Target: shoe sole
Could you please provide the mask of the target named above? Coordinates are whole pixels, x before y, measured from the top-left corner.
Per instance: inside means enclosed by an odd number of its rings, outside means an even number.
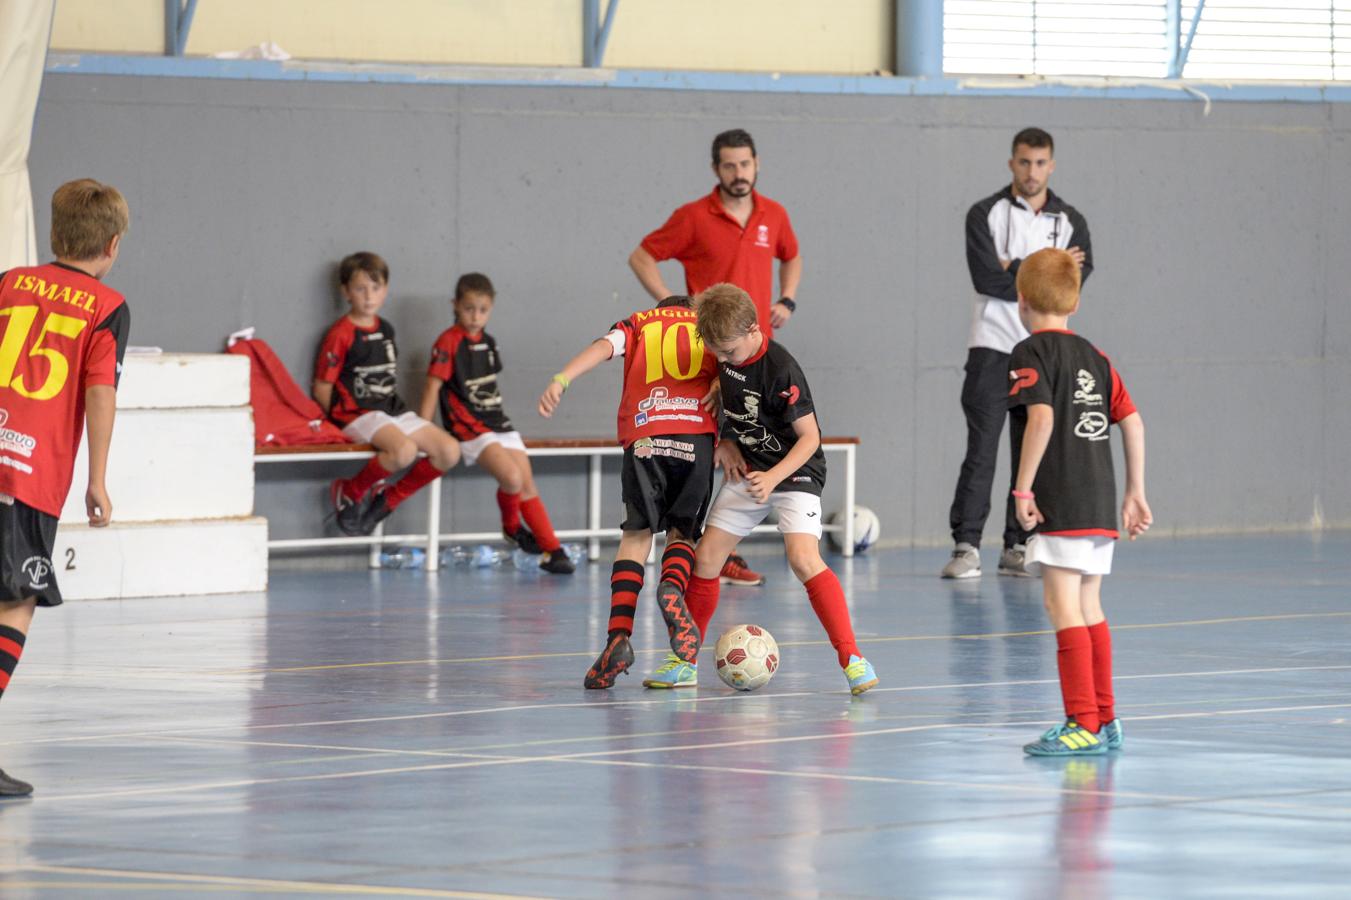
[[[620,675],[625,673],[632,666],[632,661],[625,661],[612,671],[601,673],[594,676],[589,672],[584,679],[584,688],[591,690],[608,689],[614,685]],[[608,661],[604,664],[608,666]]]
[[[670,689],[692,687],[697,687],[697,680],[685,682],[673,683],[649,680],[644,680],[643,685],[645,688],[658,689]]]
[[[1001,567],[998,570],[998,575],[1010,577],[1032,578],[1036,577],[1033,574],[1022,570],[1014,570]]]
[[[757,580],[739,580],[726,576],[720,576],[720,583],[728,585],[748,586],[761,586],[766,583],[766,579],[762,577]]]
[[[851,686],[851,694],[855,695],[859,695],[874,687],[879,683],[879,679],[875,678],[873,680],[857,686]]]
[[[982,572],[979,568],[958,574],[953,574],[941,573],[939,578],[950,580],[959,580],[971,578],[977,578],[981,576]]]
[[[1094,747],[1079,749],[1068,749],[1061,751],[1045,751],[1026,744],[1022,750],[1027,755],[1045,758],[1050,757],[1091,756],[1104,755],[1108,750],[1105,742]]]
[[[660,583],[657,593],[659,608],[668,629],[668,635],[673,653],[687,663],[692,663],[697,656],[701,643],[701,636],[699,628],[690,615],[683,598],[683,592],[669,581]]]

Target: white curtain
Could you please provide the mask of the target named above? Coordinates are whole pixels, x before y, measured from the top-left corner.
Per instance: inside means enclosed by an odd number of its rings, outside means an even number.
[[[39,248],[36,240],[30,184],[27,165],[33,125],[50,36],[55,0],[0,0],[0,272],[16,266],[36,264]]]

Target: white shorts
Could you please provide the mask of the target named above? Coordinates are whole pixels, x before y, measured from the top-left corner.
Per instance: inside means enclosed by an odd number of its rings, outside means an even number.
[[[705,526],[713,526],[739,537],[747,536],[755,526],[759,525],[772,509],[778,513],[778,531],[783,534],[806,533],[820,538],[822,534],[821,509],[820,497],[811,493],[796,491],[772,492],[766,502],[760,503],[751,496],[744,480],[735,484],[724,482],[713,504]]]
[[[518,450],[525,452],[526,448],[519,432],[511,431],[498,433],[490,431],[468,441],[462,441],[460,445],[463,462],[467,467],[475,464],[478,458],[487,447],[494,445],[499,445],[510,450]]]
[[[1105,575],[1110,574],[1116,539],[1103,536],[1070,536],[1038,535],[1034,534],[1026,541],[1025,568],[1029,573],[1040,574],[1042,564],[1079,571],[1086,575]]]
[[[362,415],[342,429],[342,434],[355,443],[371,443],[373,437],[379,430],[387,425],[395,425],[406,435],[410,435],[424,427],[432,424],[411,411],[406,412],[395,417],[380,411],[372,411]]]

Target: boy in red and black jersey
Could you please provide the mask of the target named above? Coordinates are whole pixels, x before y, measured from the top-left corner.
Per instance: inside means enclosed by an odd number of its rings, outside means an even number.
[[[812,606],[830,638],[852,694],[861,694],[879,683],[875,671],[856,645],[843,588],[820,555],[819,542],[822,533],[820,498],[826,471],[815,407],[805,376],[789,352],[760,331],[755,306],[748,294],[734,285],[720,284],[703,291],[698,297],[698,327],[706,345],[718,359],[723,419],[716,459],[726,477],[710,512],[685,600],[700,633],[704,635],[717,605],[720,585],[717,575],[729,553],[774,509],[790,566],[806,588]]]
[[[338,273],[342,292],[351,310],[331,326],[319,346],[312,389],[314,398],[351,441],[372,444],[378,453],[354,478],[335,480],[330,487],[330,499],[339,529],[350,535],[367,535],[413,493],[443,475],[459,460],[459,446],[452,436],[408,409],[396,391],[397,352],[392,325],[378,315],[388,294],[389,266],[375,253],[359,252],[343,259]],[[392,473],[413,466],[392,487],[386,482]]]
[[[88,427],[89,468],[86,507],[91,527],[107,526],[112,512],[104,480],[115,412],[115,393],[131,320],[122,294],[100,282],[116,261],[130,218],[126,201],[115,188],[87,179],[66,183],[53,194],[51,232],[55,263],[0,273],[0,493],[0,697],[5,692],[20,657],[36,607],[62,604],[51,557],[59,517],[72,481],[75,459],[86,423]],[[33,787],[0,771],[0,796],[27,796]]]
[[[1021,444],[1013,496],[1020,525],[1035,534],[1027,541],[1027,570],[1042,573],[1045,602],[1058,641],[1057,659],[1066,720],[1023,748],[1028,754],[1053,756],[1097,754],[1122,747],[1122,728],[1115,712],[1111,680],[1111,641],[1100,597],[1102,576],[1110,573],[1114,544],[1118,537],[1113,464],[1109,440],[1111,423],[1121,427],[1127,470],[1121,520],[1131,540],[1148,529],[1153,517],[1144,495],[1144,426],[1115,368],[1091,343],[1066,329],[1068,317],[1079,309],[1080,270],[1075,258],[1061,249],[1044,249],[1024,259],[1017,276],[1020,316],[1031,335],[1012,349],[1010,404],[1015,441]]]
[[[439,405],[443,426],[458,440],[466,466],[478,464],[498,481],[497,500],[501,514],[504,537],[527,553],[541,554],[540,569],[556,574],[572,574],[575,566],[563,551],[537,489],[523,439],[506,416],[496,376],[503,367],[495,339],[484,331],[495,303],[495,290],[490,279],[481,273],[467,273],[458,279],[453,305],[456,323],[439,336],[434,344],[419,412],[429,421]]]
[[[617,355],[624,358],[624,377],[618,416],[618,437],[625,449],[622,472],[622,492],[626,513],[611,580],[611,606],[606,647],[583,679],[586,688],[607,689],[635,661],[630,642],[637,599],[642,589],[654,532],[667,532],[657,595],[672,647],[665,668],[690,665],[696,657],[701,638],[682,600],[712,489],[715,424],[711,412],[715,404],[716,363],[697,334],[696,317],[688,297],[671,297],[656,308],[640,311],[621,321],[565,365],[540,397],[539,413],[552,417],[571,381]],[[694,686],[689,680],[666,687]]]

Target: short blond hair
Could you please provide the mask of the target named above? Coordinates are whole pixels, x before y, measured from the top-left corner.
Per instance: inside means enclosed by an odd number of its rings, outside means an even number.
[[[53,253],[59,258],[78,260],[91,260],[101,256],[112,239],[126,232],[129,224],[129,208],[123,195],[114,187],[87,178],[64,183],[52,195],[51,242]]]
[[[1016,279],[1017,292],[1026,300],[1029,307],[1038,312],[1051,315],[1068,315],[1074,312],[1080,294],[1081,274],[1079,265],[1066,250],[1045,247],[1022,260]]]
[[[746,291],[727,282],[711,286],[695,297],[697,316],[697,328],[705,343],[725,344],[738,339],[748,333],[752,327],[758,323],[758,315],[754,302]]]

